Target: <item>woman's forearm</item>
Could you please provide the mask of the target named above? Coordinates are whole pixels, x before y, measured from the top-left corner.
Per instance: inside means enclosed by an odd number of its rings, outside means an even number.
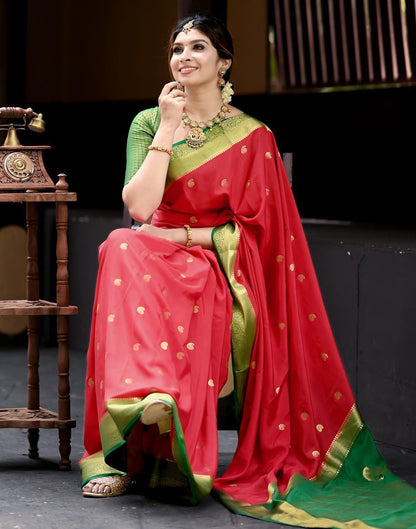
[[[143,232],[148,234],[166,239],[181,245],[186,246],[188,242],[190,247],[198,245],[206,249],[213,249],[213,245],[211,237],[213,228],[211,227],[197,228],[190,228],[190,233],[185,227],[165,229],[146,224],[142,224],[137,231]]]
[[[213,245],[211,236],[213,228],[209,227],[199,228],[194,228],[190,227],[191,235],[190,245],[193,246],[199,245],[204,248],[209,249],[213,249]],[[185,228],[178,228],[178,236],[180,244],[186,245],[188,241],[188,230]]]
[[[136,220],[145,221],[150,217],[160,204],[163,196],[170,155],[166,152],[155,150],[150,150],[140,168],[127,185],[123,188],[122,197],[129,211],[131,217]],[[171,127],[161,125],[155,135],[152,145],[171,149],[175,130]]]

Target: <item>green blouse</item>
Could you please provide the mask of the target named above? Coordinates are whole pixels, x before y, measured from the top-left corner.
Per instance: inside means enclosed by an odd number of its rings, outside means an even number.
[[[125,184],[127,184],[141,166],[148,152],[147,147],[151,145],[154,136],[160,124],[161,119],[159,107],[153,107],[145,110],[136,115],[131,124],[128,136],[127,145],[127,158],[125,178]]]

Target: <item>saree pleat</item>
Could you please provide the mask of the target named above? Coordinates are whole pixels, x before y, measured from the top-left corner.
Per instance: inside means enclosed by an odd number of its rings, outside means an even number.
[[[85,445],[86,454],[81,462],[84,482],[96,475],[128,471],[130,449],[134,452],[137,473],[142,472],[149,457],[160,463],[158,468],[176,467],[185,482],[183,496],[195,504],[213,487],[223,503],[236,513],[295,526],[359,529],[369,528],[416,529],[416,491],[389,471],[359,413],[333,337],[298,212],[272,133],[264,125],[244,114],[226,120],[221,127],[215,127],[203,148],[194,150],[182,143],[174,147],[163,202],[151,220],[156,227],[213,226],[214,251],[185,247],[131,230],[115,230],[100,248],[100,262],[88,360]],[[218,394],[227,377],[227,362],[231,350],[239,427],[238,445],[232,461],[222,477],[216,477],[218,454],[216,420]],[[155,428],[145,429],[138,420],[144,407],[155,395],[173,405],[174,417],[170,437],[160,436]],[[173,474],[156,477],[153,471],[151,482],[161,485],[179,481]]]
[[[165,395],[174,407],[178,426],[170,440],[156,435],[151,427],[146,435],[152,437],[152,443],[142,439],[142,457],[150,453],[156,459],[172,460],[175,452],[181,450],[184,434],[187,442],[186,455],[182,459],[190,461],[194,474],[208,477],[212,483],[217,467],[217,448],[216,415],[218,393],[227,378],[227,364],[230,351],[230,318],[232,301],[226,282],[212,253],[198,248],[186,251],[181,247],[129,229],[121,229],[113,231],[100,248],[99,256],[100,264],[98,274],[88,361],[86,400],[85,456],[81,462],[84,482],[92,478],[88,467],[89,457],[101,452],[105,463],[112,467],[106,471],[113,474],[112,468],[127,472],[127,440],[151,394],[156,398]]]

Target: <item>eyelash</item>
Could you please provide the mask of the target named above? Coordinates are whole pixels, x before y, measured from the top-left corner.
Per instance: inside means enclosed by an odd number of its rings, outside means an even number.
[[[194,47],[195,50],[200,51],[204,50],[206,48],[201,44],[195,44]],[[182,48],[180,47],[173,47],[172,52],[174,54],[180,53],[182,52]]]

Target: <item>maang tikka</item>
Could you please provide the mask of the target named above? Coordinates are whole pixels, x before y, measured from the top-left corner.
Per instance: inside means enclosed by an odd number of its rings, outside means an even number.
[[[194,20],[193,18],[192,20],[183,25],[182,31],[186,34],[193,28]]]

